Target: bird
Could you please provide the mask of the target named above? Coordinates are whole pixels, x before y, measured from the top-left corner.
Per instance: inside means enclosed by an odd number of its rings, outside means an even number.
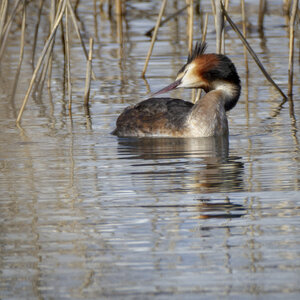
[[[149,99],[142,101],[135,105],[127,107],[119,116],[116,122],[116,127],[112,133],[119,137],[170,137],[174,138],[185,137],[199,137],[228,136],[229,133],[226,112],[230,110],[237,104],[241,91],[241,85],[239,76],[233,63],[225,54],[205,53],[207,46],[206,42],[197,42],[195,46],[188,56],[187,61],[178,72],[177,77],[174,82],[155,93]],[[158,95],[179,88],[195,88],[205,90],[205,95],[198,100],[195,104],[191,102],[175,98],[169,98],[155,97]]]

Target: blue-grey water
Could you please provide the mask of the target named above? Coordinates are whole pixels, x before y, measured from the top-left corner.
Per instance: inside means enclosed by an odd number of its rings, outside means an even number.
[[[172,82],[187,56],[186,12],[161,27],[145,79],[140,77],[151,39],[143,34],[155,24],[161,1],[126,1],[126,13],[122,20],[122,37],[113,8],[110,18],[106,1],[101,12],[97,1],[81,1],[76,11],[85,42],[90,35],[95,38],[93,66],[96,77],[92,82],[90,97],[90,118],[86,115],[83,105],[86,62],[75,30],[71,26],[72,119],[68,110],[68,94],[65,88],[60,28],[54,50],[51,88],[47,89],[47,79],[41,91],[34,91],[30,97],[19,128],[15,121],[32,75],[32,46],[39,1],[31,1],[28,7],[24,60],[15,96],[12,90],[18,63],[20,35],[20,12],[12,28],[0,68],[0,193],[0,299],[300,299],[300,151],[298,126],[300,113],[299,38],[295,41],[294,91],[293,101],[282,102],[282,96],[269,84],[249,55],[249,74],[246,73],[243,47],[235,33],[228,28],[226,35],[226,52],[235,64],[240,75],[243,89],[239,104],[229,113],[230,139],[201,139],[122,139],[111,135],[118,114],[127,106],[146,98],[147,94],[155,91]],[[247,2],[247,14],[251,27],[249,42],[274,80],[286,93],[288,78],[288,23],[282,12],[281,1],[271,1],[262,32],[257,31],[258,1]],[[200,39],[200,22],[205,12],[210,12],[207,39],[209,52],[215,52],[215,33],[210,1],[201,1],[200,12],[194,19],[194,42]],[[39,32],[35,62],[40,55],[48,29],[49,2],[45,1]],[[230,1],[231,16],[237,22],[241,20],[239,1]],[[176,90],[169,95],[189,100],[192,91]],[[171,1],[166,7],[166,16],[185,4]]]

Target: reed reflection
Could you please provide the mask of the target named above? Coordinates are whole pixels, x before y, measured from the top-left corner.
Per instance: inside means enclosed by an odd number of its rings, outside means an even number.
[[[239,218],[243,216],[247,213],[246,209],[243,205],[234,203],[227,197],[223,200],[211,201],[212,200],[202,199],[198,199],[199,201],[198,205],[196,206],[198,213],[199,211],[199,216],[194,218],[204,219],[217,218],[226,219]]]
[[[229,155],[229,144],[228,137],[212,137],[208,138],[179,138],[175,139],[169,138],[125,138],[119,139],[119,143],[118,152],[121,159],[128,159],[134,169],[130,174],[133,181],[143,179],[152,181],[153,185],[160,183],[162,192],[178,192],[182,191],[194,193],[230,192],[243,189],[243,175],[244,169],[240,157],[232,156]]]

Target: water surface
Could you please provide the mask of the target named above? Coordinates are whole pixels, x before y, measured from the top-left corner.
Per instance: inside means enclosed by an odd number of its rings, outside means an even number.
[[[1,272],[0,299],[216,299],[220,298],[251,299],[298,299],[300,292],[300,204],[299,181],[300,159],[298,126],[299,106],[299,52],[295,58],[294,99],[281,105],[282,98],[265,79],[251,59],[249,59],[249,76],[245,71],[243,49],[236,35],[229,29],[226,40],[226,51],[235,64],[241,77],[243,90],[239,103],[229,114],[230,139],[134,139],[118,138],[111,135],[118,114],[128,105],[144,99],[147,93],[155,91],[170,83],[186,59],[187,47],[185,13],[162,27],[144,80],[140,77],[150,40],[144,34],[155,22],[160,2],[129,1],[126,5],[126,15],[123,19],[123,42],[119,43],[116,18],[108,16],[107,7],[93,15],[94,7],[93,1],[81,1],[78,12],[85,40],[90,36],[96,37],[93,65],[97,79],[92,82],[89,119],[82,105],[86,64],[76,35],[72,33],[72,120],[68,112],[68,94],[64,91],[62,47],[59,40],[55,47],[51,88],[47,90],[47,82],[41,92],[32,93],[23,116],[21,128],[16,127],[15,121],[32,74],[32,41],[36,20],[36,6],[30,4],[24,62],[14,98],[12,89],[18,62],[20,31],[16,24],[13,28],[0,70],[0,100],[1,148],[0,153],[1,225]],[[281,1],[271,1],[270,14],[266,15],[263,35],[257,31],[257,2],[249,6],[249,21],[253,24],[249,41],[274,79],[283,90],[287,91],[288,34],[285,17],[281,13]],[[47,28],[46,16],[40,25],[37,55],[41,52]],[[213,20],[210,15],[208,37],[208,52],[215,51]],[[237,21],[241,19],[238,10],[239,1],[232,1],[232,18]],[[169,94],[189,100],[191,92],[178,90]],[[195,16],[195,41],[200,39],[199,16]],[[210,1],[202,1],[201,12],[210,11]],[[170,2],[167,7],[167,14],[174,12],[176,8]],[[49,13],[46,5],[43,13]]]

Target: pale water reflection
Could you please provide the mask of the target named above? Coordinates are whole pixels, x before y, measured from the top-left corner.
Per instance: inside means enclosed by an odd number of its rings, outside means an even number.
[[[160,186],[162,179],[167,183],[167,187],[160,187],[162,192],[173,192],[178,191],[189,193],[206,193],[215,191],[217,187],[219,192],[231,191],[237,189],[242,189],[243,175],[242,177],[243,167],[242,159],[234,156],[229,156],[229,144],[228,137],[214,137],[210,138],[190,138],[186,139],[182,138],[177,139],[169,138],[165,138],[119,139],[119,155],[121,159],[133,159],[138,162],[130,165],[135,169],[130,173],[132,180],[139,181],[145,179],[152,181],[152,187]]]
[[[59,41],[53,60],[53,77],[50,91],[46,87],[31,97],[22,119],[22,128],[16,127],[15,120],[32,73],[32,46],[29,42],[33,35],[37,6],[28,15],[28,43],[25,47],[24,63],[15,97],[11,99],[13,85],[19,52],[19,30],[13,29],[0,69],[0,192],[0,299],[221,299],[298,299],[300,294],[300,158],[298,120],[300,114],[298,52],[296,57],[294,101],[281,104],[282,99],[264,79],[250,59],[249,77],[245,72],[243,50],[239,41],[231,31],[227,31],[226,50],[236,65],[243,84],[243,93],[239,102],[229,116],[230,138],[186,139],[120,139],[110,134],[121,110],[145,97],[148,82],[151,92],[171,82],[186,56],[186,19],[181,16],[161,28],[145,82],[140,76],[150,39],[142,35],[155,23],[158,4],[154,1],[128,1],[127,12],[124,22],[123,44],[119,45],[116,34],[116,20],[103,11],[91,17],[94,1],[80,1],[77,13],[84,27],[84,31],[98,36],[93,64],[97,79],[92,85],[91,94],[90,119],[82,106],[85,71],[85,65],[79,42],[71,34],[72,44],[73,101],[72,122],[69,118],[67,96],[64,91],[62,57]],[[286,90],[287,81],[288,44],[285,17],[278,13],[282,1],[272,1],[269,15],[265,16],[264,36],[259,35],[254,26],[249,36],[250,42],[275,80]],[[208,30],[209,51],[215,50],[215,36],[213,30]],[[233,19],[239,19],[239,1],[231,1]],[[48,27],[42,22],[38,46],[39,50]],[[195,17],[195,40],[200,39],[199,26],[201,16]],[[178,90],[172,94],[187,100],[191,93]],[[249,21],[256,25],[258,16],[255,12],[249,15]],[[210,1],[200,1],[204,12],[210,8]],[[171,1],[166,8],[169,14],[175,9]],[[209,18],[211,27],[214,19]]]

